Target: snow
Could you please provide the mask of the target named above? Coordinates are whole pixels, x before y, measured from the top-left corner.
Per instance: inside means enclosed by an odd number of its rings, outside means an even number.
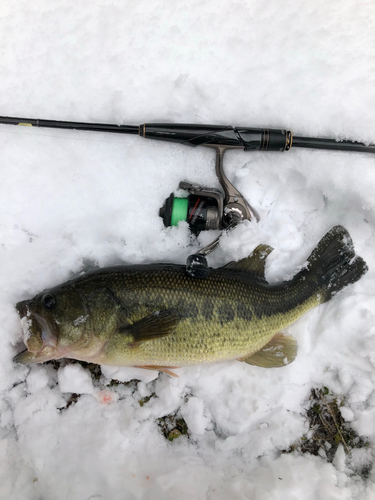
[[[23,329],[13,305],[94,265],[103,266],[121,263],[185,262],[187,256],[214,239],[218,232],[202,233],[192,247],[187,225],[165,229],[157,211],[181,180],[217,187],[213,151],[143,140],[139,137],[1,125],[0,242],[0,324],[0,498],[35,499],[198,499],[375,499],[375,469],[366,481],[356,474],[357,467],[373,462],[375,438],[375,255],[375,167],[372,155],[291,148],[289,153],[227,152],[224,172],[262,217],[259,223],[247,222],[221,238],[219,248],[207,258],[213,267],[248,256],[260,242],[275,247],[267,260],[266,275],[270,283],[290,278],[302,267],[320,238],[333,226],[341,223],[351,233],[357,253],[365,259],[370,269],[360,281],[312,311],[286,330],[299,341],[297,360],[282,369],[268,370],[235,362],[178,369],[179,378],[135,368],[103,367],[99,380],[78,364],[21,366],[11,360],[22,349]],[[96,0],[89,7],[73,0],[4,2],[0,10],[0,115],[128,124],[162,122],[242,125],[291,129],[295,135],[330,137],[375,143],[375,5],[369,0],[278,2],[193,0],[189,2]],[[368,437],[369,448],[355,449],[347,459],[341,444],[332,463],[307,453],[282,453],[309,430],[304,416],[311,388],[326,386],[343,400],[342,414],[359,435]],[[157,422],[170,413],[184,418],[191,433],[170,441],[164,437]]]
[[[67,366],[59,368],[58,373],[58,384],[61,392],[63,393],[90,394],[94,392],[93,384],[91,378],[91,374],[86,370],[79,365],[67,365]]]

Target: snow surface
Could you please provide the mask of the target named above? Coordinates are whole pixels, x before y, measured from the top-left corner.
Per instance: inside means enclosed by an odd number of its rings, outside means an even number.
[[[375,470],[366,482],[355,473],[355,466],[372,460],[375,441],[375,167],[373,156],[360,154],[296,149],[284,154],[228,152],[224,163],[227,175],[260,213],[261,223],[245,223],[221,239],[220,248],[208,259],[213,267],[247,256],[260,241],[274,246],[265,271],[271,283],[293,276],[324,233],[336,224],[343,224],[352,235],[357,252],[368,262],[369,272],[356,284],[346,289],[328,303],[313,310],[288,329],[300,342],[297,360],[283,369],[267,370],[235,362],[179,369],[177,379],[148,370],[103,367],[103,377],[94,381],[82,366],[19,366],[11,360],[22,348],[22,328],[13,304],[65,280],[94,262],[101,266],[117,263],[183,262],[193,250],[213,239],[213,233],[202,234],[192,249],[186,224],[166,230],[157,214],[160,206],[182,179],[217,187],[213,151],[147,141],[131,136],[0,126],[1,175],[0,192],[0,323],[0,499],[180,499],[375,499]],[[314,1],[244,1],[95,0],[89,3],[66,0],[3,1],[0,8],[0,115],[114,123],[188,122],[287,128],[300,135],[346,138],[375,143],[375,4],[370,0]],[[323,457],[297,453],[280,454],[309,429],[304,414],[311,388],[327,386],[344,400],[343,415],[359,435],[368,436],[370,448],[353,451],[349,461],[341,445],[331,465]],[[168,442],[157,425],[159,418],[177,411],[185,419],[191,434]],[[108,385],[112,379],[126,382],[137,378],[139,383]],[[79,395],[67,406],[71,393]]]

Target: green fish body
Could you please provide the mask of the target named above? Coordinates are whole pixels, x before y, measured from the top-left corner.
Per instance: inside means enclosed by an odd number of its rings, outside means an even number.
[[[343,287],[358,280],[368,270],[365,261],[355,255],[350,236],[344,228],[336,226],[323,238],[308,260],[307,266],[290,281],[271,285],[264,278],[265,259],[272,249],[264,245],[259,246],[248,259],[229,264],[219,269],[211,269],[209,276],[203,279],[195,279],[188,276],[183,265],[161,264],[104,268],[86,274],[39,294],[32,299],[16,304],[24,328],[27,350],[16,357],[16,361],[26,363],[40,362],[65,357],[107,365],[155,368],[170,373],[171,368],[237,359],[253,364],[269,367],[286,365],[293,360],[298,349],[294,338],[282,336],[279,332],[313,307],[328,300]]]

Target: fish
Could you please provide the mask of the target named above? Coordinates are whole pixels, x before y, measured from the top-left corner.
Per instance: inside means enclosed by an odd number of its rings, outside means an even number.
[[[177,377],[173,370],[183,366],[201,365],[231,360],[236,360],[267,368],[285,366],[296,358],[298,345],[295,338],[282,331],[312,308],[329,300],[345,287],[356,282],[368,269],[364,260],[355,254],[353,243],[348,231],[343,226],[334,226],[320,241],[302,268],[291,280],[269,285],[265,278],[266,258],[273,249],[267,245],[259,245],[250,256],[237,262],[231,262],[218,269],[210,269],[209,275],[201,280],[187,275],[185,265],[170,264],[121,265],[94,270],[37,294],[34,298],[20,302],[15,306],[19,314],[27,350],[13,358],[16,362],[25,364],[67,358],[105,365],[138,367],[158,370]]]

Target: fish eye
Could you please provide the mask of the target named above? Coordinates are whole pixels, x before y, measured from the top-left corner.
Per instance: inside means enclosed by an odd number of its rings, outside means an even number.
[[[49,310],[53,309],[56,305],[56,299],[54,295],[50,293],[46,293],[42,298],[42,305],[43,305],[45,309]]]

